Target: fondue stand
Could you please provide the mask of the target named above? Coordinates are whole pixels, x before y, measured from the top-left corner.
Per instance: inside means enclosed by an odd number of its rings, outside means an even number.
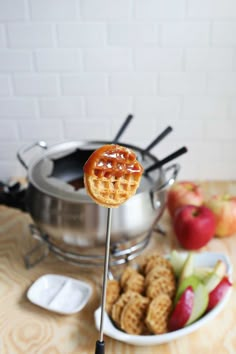
[[[82,249],[74,246],[69,246],[62,242],[58,243],[48,235],[41,233],[39,229],[34,224],[30,224],[29,227],[31,234],[38,242],[31,250],[24,255],[24,259],[26,268],[32,268],[48,256],[50,252],[56,255],[60,259],[76,265],[90,267],[103,266],[104,258],[104,247],[98,247],[93,250]],[[164,236],[165,232],[160,224],[157,224],[138,239],[121,243],[111,243],[110,248],[110,267],[124,264],[132,260],[142,253],[149,243],[150,239],[154,233],[158,233]]]

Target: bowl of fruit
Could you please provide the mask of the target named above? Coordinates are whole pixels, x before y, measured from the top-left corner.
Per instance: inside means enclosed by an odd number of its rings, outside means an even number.
[[[225,254],[212,252],[181,252],[174,250],[170,254],[165,256],[155,253],[146,256],[140,264],[128,265],[118,279],[108,280],[107,286],[106,307],[104,318],[104,334],[119,341],[141,346],[162,344],[179,338],[195,331],[217,316],[229,300],[232,288],[232,268],[230,260]],[[96,328],[99,330],[101,308],[97,308],[94,314]]]

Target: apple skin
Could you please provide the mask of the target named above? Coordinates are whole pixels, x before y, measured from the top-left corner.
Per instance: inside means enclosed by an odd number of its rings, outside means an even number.
[[[215,307],[225,295],[226,293],[232,285],[227,276],[224,276],[217,286],[209,293],[209,300],[208,304],[207,311],[209,311]]]
[[[203,204],[204,200],[204,196],[202,190],[199,185],[193,182],[187,181],[179,181],[181,182],[176,182],[169,190],[167,194],[167,208],[169,212],[171,217],[173,218],[176,210],[180,207],[189,204],[199,206]]]
[[[208,208],[204,206],[185,205],[177,210],[175,214],[173,225],[176,236],[178,240],[182,247],[188,250],[196,250],[204,246],[213,238],[215,231],[216,224],[214,215],[212,211]]]
[[[193,309],[194,301],[194,292],[192,286],[188,286],[184,291],[180,297],[171,314],[168,323],[168,328],[170,331],[174,331],[184,327],[191,315]]]
[[[216,196],[212,196],[205,204],[207,207],[211,209],[215,216],[216,220],[216,233],[215,233],[217,237],[226,237],[236,233],[236,198],[235,196],[223,195],[218,195]]]

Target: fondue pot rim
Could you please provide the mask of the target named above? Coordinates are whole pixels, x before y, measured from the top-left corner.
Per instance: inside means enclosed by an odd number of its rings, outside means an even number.
[[[88,149],[90,148],[94,150],[99,147],[106,144],[116,144],[106,140],[81,140],[77,141],[65,141],[54,144],[47,148],[47,144],[43,142],[37,142],[29,147],[25,147],[18,151],[17,157],[28,171],[28,179],[31,185],[45,195],[66,201],[77,203],[89,203],[94,204],[94,201],[85,193],[81,193],[75,192],[74,188],[63,181],[63,185],[58,184],[55,188],[51,182],[51,184],[44,182],[48,179],[46,174],[44,178],[37,173],[34,174],[37,165],[46,161],[47,157],[52,158],[54,153],[56,155],[66,156],[70,151],[73,152],[77,149],[85,147]],[[147,157],[149,160],[149,165],[154,163],[159,160],[148,151],[147,151],[137,146],[121,142],[117,143],[133,150],[139,159],[139,155],[143,158]],[[139,195],[147,192],[158,191],[160,186],[155,181],[156,171],[149,174],[154,178],[150,178],[150,187],[145,190],[139,190],[132,198],[137,198]],[[30,150],[35,146],[44,147],[44,153],[31,159],[29,163],[25,163],[25,153]],[[162,168],[158,168],[158,178],[163,181],[164,174]],[[65,186],[69,188],[65,191]],[[150,177],[142,177],[146,179]]]

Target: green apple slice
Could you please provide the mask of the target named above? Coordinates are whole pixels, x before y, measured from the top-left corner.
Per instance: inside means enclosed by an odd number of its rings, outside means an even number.
[[[183,268],[183,266],[185,262],[185,257],[179,252],[175,250],[173,250],[170,255],[170,259],[169,260],[174,270],[175,276],[178,277],[179,277]]]
[[[190,275],[182,280],[182,281],[179,285],[177,289],[175,298],[174,303],[176,304],[178,301],[180,297],[183,293],[187,287],[191,286],[194,292],[198,286],[200,282],[200,279],[194,275]]]
[[[204,280],[212,273],[212,268],[208,267],[199,267],[195,269],[194,273],[197,277],[203,281]]]
[[[204,280],[204,284],[206,287],[209,294],[220,282],[222,278],[223,277],[219,277],[217,274],[213,273],[208,277],[208,278]]]
[[[221,260],[219,260],[215,263],[217,264],[214,266],[213,272],[217,274],[219,277],[223,278],[223,277],[226,273],[226,267],[225,263]]]
[[[226,267],[223,261],[222,260],[218,260],[213,270],[203,281],[209,293],[217,286],[225,275],[226,271]]]
[[[199,283],[197,287],[194,291],[194,303],[192,312],[190,317],[186,324],[187,325],[188,325],[194,322],[198,319],[204,314],[206,310],[208,305],[209,297],[207,289],[205,285],[200,282]]]
[[[186,278],[192,275],[193,275],[194,271],[194,254],[191,252],[190,252],[187,257],[184,263],[179,279],[179,284]]]

